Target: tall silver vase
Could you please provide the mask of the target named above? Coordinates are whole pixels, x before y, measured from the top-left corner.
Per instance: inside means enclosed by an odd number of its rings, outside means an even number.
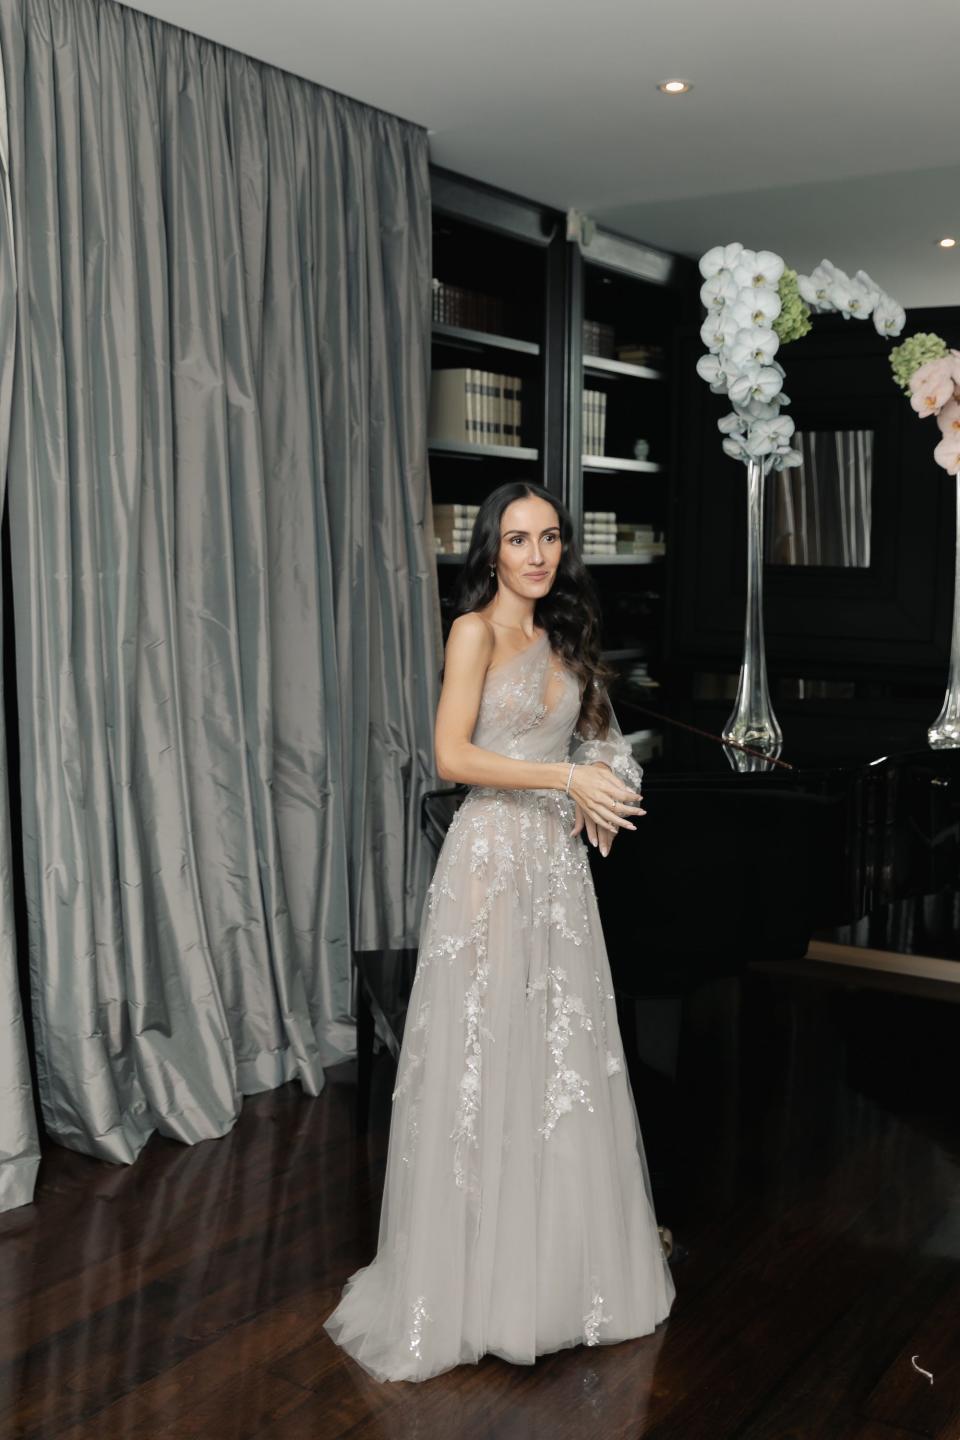
[[[956,479],[955,571],[954,602],[951,651],[947,687],[942,708],[937,718],[928,730],[928,740],[931,748],[952,748],[960,746],[960,475]]]
[[[724,740],[747,746],[764,754],[778,754],[782,744],[782,732],[773,712],[768,689],[764,647],[762,586],[763,576],[762,560],[764,469],[762,460],[750,460],[747,465],[747,589],[743,656],[735,705],[722,732]]]

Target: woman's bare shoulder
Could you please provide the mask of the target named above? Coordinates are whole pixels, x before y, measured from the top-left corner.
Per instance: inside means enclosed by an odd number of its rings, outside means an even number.
[[[446,650],[448,657],[453,653],[475,662],[488,661],[493,652],[495,641],[495,632],[491,623],[477,612],[466,612],[454,618],[448,637]]]

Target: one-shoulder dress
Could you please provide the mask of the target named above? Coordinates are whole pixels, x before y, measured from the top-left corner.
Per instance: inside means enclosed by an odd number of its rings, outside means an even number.
[[[676,1289],[661,1245],[639,1121],[624,1059],[609,966],[584,835],[571,837],[575,803],[561,791],[471,787],[449,826],[423,906],[417,962],[395,1081],[377,1254],[349,1278],[325,1329],[367,1372],[381,1380],[422,1380],[490,1352],[521,1365],[563,1347],[612,1343],[650,1333],[669,1314]],[[613,714],[606,740],[583,740],[577,731],[581,686],[541,633],[525,650],[487,671],[473,742],[509,757],[540,761],[603,761],[639,792],[642,774]],[[630,845],[629,830],[614,843]]]

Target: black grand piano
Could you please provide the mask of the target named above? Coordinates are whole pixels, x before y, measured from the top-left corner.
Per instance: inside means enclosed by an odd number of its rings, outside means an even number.
[[[960,888],[960,750],[931,750],[916,713],[867,724],[813,714],[780,714],[786,740],[776,761],[724,745],[720,733],[728,707],[686,699],[646,704],[624,696],[614,700],[624,734],[654,730],[659,753],[642,759],[646,816],[603,857],[591,849],[590,859],[618,1003],[634,1014],[636,1002],[676,999],[704,980],[738,973],[752,962],[792,961],[805,956],[813,936],[830,937],[871,917],[873,945],[885,935],[920,936],[920,921],[929,926],[929,897],[942,897],[940,930],[924,937],[924,951],[960,961],[960,934],[955,922]],[[406,951],[357,954],[359,1123],[366,1124],[374,1027],[397,1055],[417,954]],[[468,787],[450,786],[423,796],[421,824],[436,850]],[[630,1057],[632,1026],[622,1025]]]
[[[591,857],[605,931],[610,927],[611,943],[631,926],[647,959],[668,984],[671,967],[803,956],[814,934],[828,934],[872,916],[880,919],[932,895],[955,895],[960,884],[960,750],[930,750],[922,724],[914,717],[868,725],[823,724],[819,716],[781,716],[786,739],[775,761],[725,745],[720,736],[725,710],[691,701],[651,706],[621,700],[617,706],[624,730],[653,727],[659,734],[661,752],[643,761],[646,816],[635,833],[614,845],[608,858]],[[941,953],[960,960],[960,936],[952,931],[933,940]]]

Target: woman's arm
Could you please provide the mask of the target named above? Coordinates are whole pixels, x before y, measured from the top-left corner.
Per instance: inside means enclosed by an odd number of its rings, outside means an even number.
[[[570,762],[541,762],[513,759],[472,744],[470,738],[476,725],[486,672],[494,649],[494,638],[487,624],[479,615],[468,613],[454,619],[446,645],[444,677],[435,724],[435,754],[437,773],[442,779],[472,785],[522,789],[565,789]]]
[[[631,747],[624,737],[608,693],[606,697],[610,710],[610,721],[606,740],[585,740],[576,730],[572,738],[573,744],[570,751],[570,760],[579,764],[604,763],[627,785],[640,793],[642,786],[643,769],[635,760]]]
[[[610,720],[606,740],[584,740],[577,730],[573,733],[570,759],[578,764],[605,766],[625,784],[631,788],[638,800],[642,798],[642,785],[643,769],[635,760],[630,746],[623,735],[608,693],[606,697],[610,708]],[[596,816],[588,813],[578,803],[572,835],[576,835],[586,827],[588,841],[607,856],[617,830],[598,822]],[[629,813],[642,815],[647,812],[639,805]]]
[[[570,761],[540,762],[509,758],[473,744],[470,738],[475,727],[486,673],[495,644],[491,632],[481,617],[470,612],[455,619],[446,645],[444,679],[435,726],[435,757],[438,774],[445,779],[473,785],[515,789],[566,789],[570,777],[569,793],[577,805],[593,822],[615,828],[636,828],[628,816],[643,812],[636,807],[640,797],[605,764],[578,763],[571,778]]]

